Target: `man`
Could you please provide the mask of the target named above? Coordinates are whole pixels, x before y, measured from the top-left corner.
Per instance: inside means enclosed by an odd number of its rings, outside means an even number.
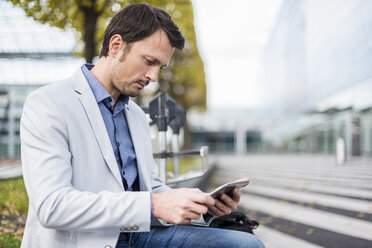
[[[191,226],[179,226],[191,222],[201,225],[207,225],[208,215],[220,216],[231,212],[239,202],[240,194],[238,190],[234,190],[231,196],[225,194],[216,200],[197,189],[170,189],[159,180],[152,154],[148,123],[143,112],[129,97],[134,97],[150,82],[156,81],[159,71],[168,64],[175,48],[182,49],[184,45],[184,39],[177,26],[165,11],[145,4],[135,4],[125,8],[113,17],[106,30],[100,57],[95,66],[87,64],[78,69],[71,78],[45,86],[31,93],[26,100],[21,120],[22,159],[24,179],[30,202],[28,217],[21,247],[79,247],[187,247],[199,246],[206,247],[261,247],[262,243],[254,236],[246,233]],[[160,219],[165,226],[151,227],[151,220]]]

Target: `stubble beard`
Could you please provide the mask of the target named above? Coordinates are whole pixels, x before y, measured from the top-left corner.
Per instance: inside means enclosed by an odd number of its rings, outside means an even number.
[[[134,97],[138,96],[139,92],[139,89],[133,84],[135,84],[135,81],[129,81],[131,82],[121,80],[117,77],[116,76],[112,78],[112,83],[115,89],[121,93],[122,94],[127,96]],[[137,88],[137,90],[135,89]]]
[[[151,82],[149,80],[135,79],[131,81],[124,81],[120,79],[120,71],[124,68],[126,67],[125,62],[126,57],[129,52],[131,48],[131,44],[128,44],[124,49],[124,51],[122,55],[119,60],[120,64],[116,65],[111,76],[111,82],[114,87],[117,91],[121,92],[121,94],[132,97],[134,97],[138,96],[139,92],[141,89],[136,86],[136,83],[140,83],[146,86]]]
[[[126,65],[125,66],[124,58],[120,63],[115,66],[110,77],[111,83],[115,90],[126,96],[135,97],[138,95],[139,91],[138,87],[136,91],[135,87],[136,88],[134,84],[137,80],[130,81],[126,81],[121,78],[121,74],[120,73]]]
[[[127,55],[130,51],[132,45],[128,44],[124,49],[124,51],[122,55],[119,59],[120,63],[115,66],[112,73],[111,78],[111,82],[114,88],[122,94],[127,96],[134,97],[138,96],[139,92],[139,89],[135,90],[131,89],[135,87],[134,82],[135,84],[136,80],[130,81],[126,81],[121,79],[120,74],[121,70],[126,67],[125,63],[125,59]]]
[[[120,76],[120,70],[122,70],[123,66],[123,65],[114,68],[113,72],[111,76],[111,81],[114,88],[122,94],[127,96],[134,97],[138,96],[140,90],[142,90],[135,84],[139,83],[146,86],[151,82],[149,80],[137,79],[135,79],[131,81],[126,81],[121,79]]]

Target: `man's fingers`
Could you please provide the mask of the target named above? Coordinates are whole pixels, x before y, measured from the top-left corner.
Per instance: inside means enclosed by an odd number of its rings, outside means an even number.
[[[192,211],[188,211],[185,217],[185,219],[190,219],[191,222],[191,219],[195,220],[199,220],[201,216],[201,214],[196,213]]]
[[[232,190],[230,195],[233,201],[237,203],[240,201],[241,193],[237,188],[236,188]]]
[[[209,206],[213,206],[215,202],[215,199],[207,194],[200,191],[201,193],[196,192],[192,195],[191,200],[197,203]]]
[[[223,194],[220,196],[220,200],[231,210],[235,210],[236,208],[237,203],[229,196],[225,194]]]
[[[215,203],[214,207],[221,211],[224,214],[230,214],[232,210],[221,201],[222,200],[217,199],[215,202]]]
[[[194,211],[194,208],[190,209],[184,209],[179,211],[177,215],[179,216],[171,223],[178,225],[187,224],[191,222],[191,220],[199,220],[201,217],[202,213],[198,212],[201,210],[197,210],[197,212]],[[206,213],[207,213],[208,209],[204,212]],[[202,211],[203,213],[204,211],[204,210]]]
[[[199,215],[202,215],[207,213],[208,211],[208,207],[205,205],[200,204],[196,203],[191,203],[188,209],[188,210],[193,212]]]
[[[215,216],[221,216],[227,214],[216,207],[212,206],[214,207],[209,208],[209,213]]]
[[[181,224],[190,223],[191,220],[199,220],[202,214],[204,214],[208,212],[208,208],[204,205],[202,205],[195,203],[190,203],[187,207],[183,207],[185,208],[179,210],[179,215],[182,219],[182,221],[174,223],[177,224]]]
[[[190,191],[194,193],[191,197],[191,200],[200,204],[206,205],[209,206],[213,206],[214,204],[214,198],[205,193],[199,189],[197,188],[186,188],[184,189]]]

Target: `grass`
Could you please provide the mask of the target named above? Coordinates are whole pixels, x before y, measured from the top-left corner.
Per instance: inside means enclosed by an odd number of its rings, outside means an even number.
[[[194,171],[202,169],[202,162],[200,157],[180,157],[179,160],[179,164],[180,174],[184,174],[188,172],[193,170]],[[169,172],[173,172],[173,159],[169,158],[171,159],[167,159],[167,171]]]
[[[0,180],[0,218],[1,222],[0,239],[0,248],[16,248],[20,247],[23,231],[23,227],[15,224],[16,223],[15,218],[21,217],[24,219],[27,214],[28,204],[28,199],[24,184],[22,176],[17,178],[7,179]],[[9,231],[11,227],[14,231]]]
[[[12,213],[16,212],[17,213],[26,213],[28,209],[28,199],[24,184],[22,176],[17,178],[7,179],[0,180],[0,211],[9,211]]]
[[[0,236],[0,248],[19,248],[21,244],[21,241],[13,235],[11,234],[4,234]]]

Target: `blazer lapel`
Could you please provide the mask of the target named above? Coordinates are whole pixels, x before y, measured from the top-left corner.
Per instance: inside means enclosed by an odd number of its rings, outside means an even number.
[[[107,133],[105,124],[95,98],[86,79],[80,69],[74,75],[76,79],[74,82],[75,91],[78,93],[78,98],[84,108],[85,111],[95,135],[101,151],[106,162],[109,168],[121,186],[122,188],[123,185],[118,167],[109,137]]]
[[[129,99],[128,105],[124,108],[124,112],[127,122],[136,155],[138,171],[139,174],[140,188],[141,191],[151,190],[151,185],[149,176],[148,172],[149,168],[146,168],[146,164],[145,157],[146,159],[146,154],[144,154],[143,144],[142,144],[141,140],[143,140],[143,136],[139,131],[139,130],[135,128],[136,126],[136,122],[139,121],[143,121],[141,120],[137,120],[136,118],[135,111],[131,105]]]

